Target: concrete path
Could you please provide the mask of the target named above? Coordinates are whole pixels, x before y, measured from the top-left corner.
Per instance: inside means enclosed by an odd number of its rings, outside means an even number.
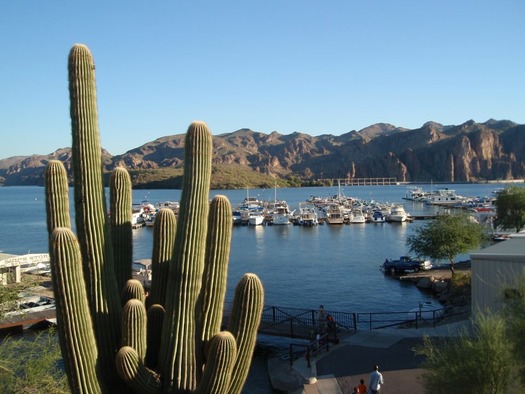
[[[279,391],[296,394],[351,394],[354,387],[359,384],[359,380],[363,379],[368,387],[369,376],[374,365],[378,364],[383,375],[385,383],[382,389],[382,394],[389,394],[406,393],[409,386],[410,392],[417,393],[422,392],[422,386],[419,378],[424,371],[419,368],[424,357],[415,355],[413,348],[421,344],[424,336],[437,337],[445,337],[456,336],[463,329],[471,330],[471,325],[469,320],[462,321],[440,326],[415,329],[385,329],[369,331],[359,331],[342,337],[339,344],[331,347],[329,351],[318,354],[311,362],[309,369],[305,359],[296,360],[291,368],[288,360],[269,360],[269,372],[273,387]]]

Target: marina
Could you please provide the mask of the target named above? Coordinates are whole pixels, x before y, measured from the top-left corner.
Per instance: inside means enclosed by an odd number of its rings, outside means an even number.
[[[405,286],[380,274],[380,266],[385,259],[407,254],[405,240],[410,233],[428,219],[444,213],[451,208],[403,199],[408,185],[378,186],[308,188],[276,188],[279,200],[285,201],[296,216],[300,217],[300,207],[308,207],[312,216],[312,225],[268,226],[233,226],[227,297],[232,298],[236,283],[245,272],[255,272],[262,280],[266,290],[266,305],[280,305],[285,307],[314,308],[321,302],[333,310],[353,312],[366,312],[411,309],[422,300],[436,302],[429,296],[410,286]],[[0,187],[0,201],[6,209],[7,217],[0,229],[2,244],[0,248],[6,253],[22,255],[31,252],[47,252],[47,239],[43,188],[35,187]],[[413,220],[402,222],[370,221],[365,224],[331,225],[314,225],[316,215],[318,223],[324,222],[319,208],[311,210],[315,205],[324,205],[322,196],[337,196],[350,195],[354,201],[367,202],[359,207],[371,206],[370,202],[375,201],[378,209],[400,204]],[[165,202],[163,206],[175,206],[180,197],[180,190],[133,190],[133,198],[139,203],[149,200],[157,209],[156,202]],[[151,259],[152,229],[144,226],[133,231],[133,260]],[[476,184],[443,185],[465,196],[492,196],[494,185]],[[275,201],[276,190],[272,189],[249,189],[250,203],[254,207],[261,201]],[[210,198],[215,194],[225,194],[235,207],[246,198],[247,190],[223,190],[210,192]],[[371,292],[364,289],[382,289]],[[462,260],[469,256],[457,256]]]

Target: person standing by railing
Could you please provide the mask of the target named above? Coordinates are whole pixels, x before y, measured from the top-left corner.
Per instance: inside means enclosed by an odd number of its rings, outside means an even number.
[[[319,305],[318,316],[318,325],[319,333],[321,336],[325,334],[326,330],[326,309],[325,311],[323,304]]]

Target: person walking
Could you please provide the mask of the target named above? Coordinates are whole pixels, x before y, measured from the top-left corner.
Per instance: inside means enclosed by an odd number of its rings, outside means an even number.
[[[374,369],[370,375],[370,377],[369,388],[372,394],[379,394],[381,389],[381,385],[385,384],[384,383],[383,377],[381,373],[380,374],[378,365],[374,365]]]
[[[360,383],[357,387],[356,390],[358,394],[367,394],[367,386],[364,384],[364,380],[362,379],[360,379]]]

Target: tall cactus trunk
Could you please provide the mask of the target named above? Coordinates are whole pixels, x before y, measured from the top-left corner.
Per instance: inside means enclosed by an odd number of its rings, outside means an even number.
[[[103,393],[103,381],[100,377],[101,370],[97,367],[98,355],[95,338],[92,329],[92,322],[84,283],[81,254],[76,238],[70,229],[64,228],[57,228],[52,232],[50,253],[53,285],[55,295],[57,311],[57,323],[64,364],[70,388],[73,393]]]
[[[70,110],[72,129],[72,153],[74,177],[74,188],[77,235],[81,249],[87,293],[90,300],[91,313],[96,329],[97,344],[104,373],[110,386],[119,387],[119,381],[115,381],[116,373],[114,358],[119,347],[121,307],[113,265],[113,257],[109,235],[109,231],[102,173],[101,152],[96,98],[95,67],[92,55],[86,46],[77,44],[71,50],[69,56],[69,76]]]
[[[111,237],[114,254],[114,267],[118,290],[122,291],[126,283],[132,277],[132,226],[131,222],[132,218],[132,189],[131,180],[128,172],[124,168],[118,167],[112,173],[110,180],[110,221]]]
[[[162,369],[164,384],[173,385],[181,392],[195,390],[197,382],[195,359],[195,322],[197,298],[200,291],[204,264],[209,205],[208,201],[211,172],[212,137],[206,125],[201,122],[193,122],[188,129],[185,141],[185,158],[182,193],[175,242],[176,246],[174,262],[170,268],[165,309],[166,313],[164,321],[159,363]]]

